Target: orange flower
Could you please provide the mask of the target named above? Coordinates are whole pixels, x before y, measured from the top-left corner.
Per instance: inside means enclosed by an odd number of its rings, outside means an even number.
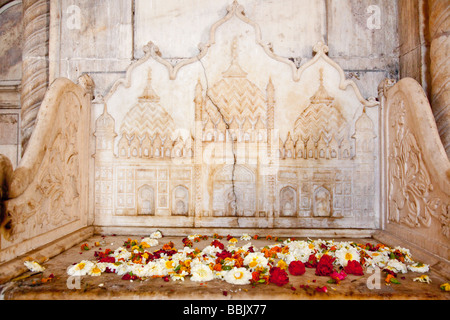
[[[390,284],[391,283],[391,279],[394,278],[395,278],[392,274],[388,274],[386,278],[385,279],[386,284]]]
[[[260,273],[255,271],[253,272],[252,273],[252,278],[251,282],[258,282],[260,279]]]
[[[222,265],[220,263],[216,263],[213,268],[214,271],[221,271],[222,269]]]
[[[270,235],[267,235],[266,238],[266,240],[271,240],[274,238]]]
[[[278,253],[282,251],[282,248],[277,246],[274,247],[273,246],[271,250],[274,252],[277,252]]]
[[[170,242],[163,245],[162,249],[165,250],[172,250],[174,246],[174,243],[170,241]]]
[[[136,264],[137,264],[141,263],[142,259],[140,256],[139,256],[135,257],[135,258],[132,262]]]
[[[242,268],[244,264],[244,260],[240,254],[236,254],[232,256],[232,260],[233,258],[235,261],[235,267],[240,268],[241,266]]]

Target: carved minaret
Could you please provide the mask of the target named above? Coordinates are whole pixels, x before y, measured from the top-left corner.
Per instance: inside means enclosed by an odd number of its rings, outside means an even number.
[[[276,171],[278,166],[277,165],[279,160],[278,153],[278,140],[275,136],[274,127],[274,119],[275,97],[275,90],[271,78],[269,78],[269,82],[266,89],[267,95],[267,154],[269,162],[267,170],[270,170],[267,172],[268,186],[268,206],[267,208],[269,221],[269,225],[273,224],[273,220],[276,200],[275,197]]]
[[[103,113],[96,121],[96,123],[94,135],[96,139],[96,151],[94,156],[95,160],[95,189],[94,191],[95,207],[96,214],[112,214],[113,210],[112,200],[113,198],[113,190],[112,186],[113,180],[114,141],[117,135],[115,131],[115,120],[107,111],[107,106],[105,102]]]
[[[96,149],[95,158],[100,160],[112,158],[114,147],[114,140],[117,135],[115,131],[115,122],[113,118],[107,111],[107,106],[105,102],[103,112],[101,116],[96,120],[96,131],[93,133],[96,138]]]
[[[195,195],[194,204],[195,216],[201,216],[202,208],[202,158],[203,154],[202,149],[202,133],[203,127],[202,114],[205,101],[203,94],[203,88],[201,83],[199,79],[196,85],[195,90],[195,96],[194,100],[195,106],[195,119],[194,150],[194,181]],[[194,221],[194,227],[195,225],[195,219]]]

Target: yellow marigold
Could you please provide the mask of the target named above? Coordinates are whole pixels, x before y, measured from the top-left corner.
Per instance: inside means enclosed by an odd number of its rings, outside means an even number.
[[[440,288],[441,290],[446,291],[450,291],[450,285],[449,283],[445,283],[441,285]]]
[[[277,267],[282,268],[280,269],[286,270],[288,266],[287,267],[287,263],[283,260],[279,260],[277,264]]]

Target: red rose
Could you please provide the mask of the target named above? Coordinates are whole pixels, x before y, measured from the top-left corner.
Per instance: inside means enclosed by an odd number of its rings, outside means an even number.
[[[285,270],[282,269],[278,267],[272,267],[270,271],[270,275],[269,282],[276,284],[278,286],[282,286],[288,283],[289,281],[288,275]]]
[[[139,278],[135,275],[129,274],[131,273],[127,273],[123,275],[122,280],[135,280]]]
[[[332,274],[334,270],[333,264],[332,264],[335,259],[327,255],[323,255],[317,265],[315,274],[319,276],[328,276]]]
[[[350,260],[352,261],[348,261],[348,263],[344,270],[347,274],[351,274],[355,275],[360,276],[364,275],[363,270],[361,265],[358,261],[354,260]]]
[[[221,252],[216,254],[217,258],[224,259],[229,258],[233,257],[232,256],[231,252],[227,251],[228,250],[224,250]]]
[[[217,240],[215,240],[211,243],[211,247],[212,246],[216,247],[222,250],[224,250],[224,244]]]
[[[115,263],[115,258],[113,257],[105,257],[101,259],[98,261],[101,263]]]
[[[305,265],[300,261],[292,261],[289,265],[288,269],[290,274],[295,276],[302,275],[305,273]]]
[[[316,254],[311,254],[308,259],[308,260],[305,264],[306,267],[311,268],[316,268],[317,266],[317,259],[315,255]]]

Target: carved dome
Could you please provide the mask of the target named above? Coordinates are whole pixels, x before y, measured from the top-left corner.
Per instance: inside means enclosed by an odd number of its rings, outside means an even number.
[[[172,117],[169,115],[159,103],[159,98],[151,86],[151,76],[149,71],[149,77],[145,88],[143,94],[139,97],[138,102],[126,115],[121,127],[121,133],[126,134],[130,136],[135,135],[142,138],[146,133],[150,137],[155,138],[157,134],[164,139],[171,136],[174,131],[174,125]]]
[[[364,111],[363,113],[356,122],[355,125],[355,131],[360,132],[369,132],[373,133],[374,131],[374,125],[371,119],[369,118],[364,109]]]

